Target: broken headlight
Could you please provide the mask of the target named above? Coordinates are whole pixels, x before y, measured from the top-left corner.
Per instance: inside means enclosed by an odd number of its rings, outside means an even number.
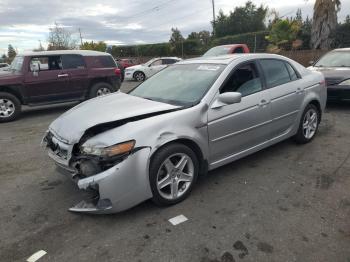
[[[98,156],[103,157],[112,157],[114,156],[127,154],[131,152],[134,148],[135,144],[135,140],[125,142],[121,143],[111,146],[107,147],[87,146],[82,146],[81,148],[81,152],[85,153],[85,154]]]

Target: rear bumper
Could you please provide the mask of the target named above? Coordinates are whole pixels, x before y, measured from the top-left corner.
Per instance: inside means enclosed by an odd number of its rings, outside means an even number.
[[[150,152],[150,148],[144,148],[131,155],[126,159],[118,164],[103,172],[96,175],[80,179],[75,176],[74,171],[62,166],[58,166],[58,171],[69,177],[71,179],[76,183],[79,189],[93,193],[91,198],[87,200],[83,200],[68,210],[74,212],[78,212],[98,214],[105,214],[121,212],[134,206],[152,197],[151,189],[149,184],[148,171]]]

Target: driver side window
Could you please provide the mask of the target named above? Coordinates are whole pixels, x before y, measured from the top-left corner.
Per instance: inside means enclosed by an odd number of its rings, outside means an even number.
[[[263,88],[261,79],[255,63],[251,62],[240,66],[238,68],[234,69],[234,73],[230,76],[228,80],[222,88],[221,87],[220,93],[231,92],[238,92],[242,94],[242,97],[261,91]]]

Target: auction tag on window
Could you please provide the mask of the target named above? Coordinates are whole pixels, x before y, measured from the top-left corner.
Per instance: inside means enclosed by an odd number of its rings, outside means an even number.
[[[212,65],[201,65],[196,69],[200,70],[209,71],[216,71],[220,69],[220,66]]]

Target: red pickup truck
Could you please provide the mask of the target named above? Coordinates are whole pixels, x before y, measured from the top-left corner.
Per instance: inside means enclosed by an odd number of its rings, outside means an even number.
[[[21,105],[27,105],[31,106],[58,103],[72,101],[80,101],[117,91],[120,87],[121,83],[121,71],[117,66],[113,58],[110,54],[94,51],[72,50],[70,51],[55,51],[31,52],[16,56],[14,60],[7,71],[0,71],[0,122],[7,122],[15,119],[21,114]]]
[[[229,45],[223,45],[214,47],[210,49],[203,55],[204,57],[217,56],[229,54],[240,53],[249,53],[250,51],[247,45],[245,44],[231,44]]]

